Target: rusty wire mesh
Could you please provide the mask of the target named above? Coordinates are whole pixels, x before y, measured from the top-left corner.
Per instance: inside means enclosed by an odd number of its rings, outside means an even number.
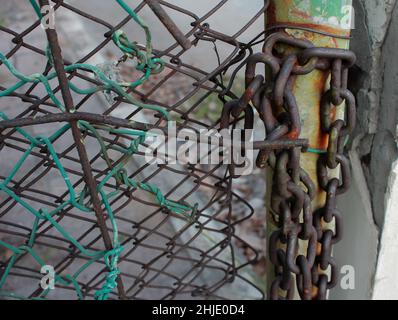
[[[263,292],[254,282],[249,266],[257,261],[257,251],[236,234],[236,228],[253,215],[253,209],[243,197],[231,189],[232,182],[225,165],[151,166],[145,163],[144,154],[139,151],[129,165],[129,177],[158,185],[166,196],[174,200],[200,204],[197,217],[193,223],[162,209],[152,197],[137,189],[126,189],[111,202],[120,231],[121,242],[124,247],[119,264],[126,297],[130,299],[241,298],[238,288],[248,297],[263,298]],[[220,108],[213,111],[214,115],[205,119],[200,115],[204,104],[236,97],[225,74],[242,62],[256,42],[257,37],[251,42],[240,40],[253,25],[262,22],[265,7],[259,8],[256,14],[233,34],[224,34],[222,30],[213,30],[210,21],[222,21],[224,8],[230,0],[215,1],[211,9],[200,15],[166,1],[159,1],[169,12],[183,15],[187,22],[182,29],[194,46],[185,51],[171,38],[168,48],[158,48],[154,40],[155,55],[166,60],[166,69],[147,83],[130,93],[144,102],[161,106],[168,111],[181,128],[210,129],[218,127]],[[32,152],[26,163],[10,183],[9,188],[34,207],[54,208],[65,200],[67,193],[48,150]],[[44,221],[39,224],[34,249],[42,255],[46,263],[54,266],[57,274],[71,274],[87,262],[87,258],[60,236],[50,223]],[[105,37],[92,48],[84,48],[86,54],[64,64],[90,62],[101,56],[116,60],[121,57],[108,52],[112,33],[132,23],[131,17],[125,15],[120,21],[111,23],[96,16],[96,9],[84,10],[65,1],[56,0],[55,7],[58,19],[67,14],[90,22],[92,29]],[[10,48],[5,54],[9,60],[33,54],[43,61],[40,66],[22,66],[47,74],[52,70],[46,62],[45,51],[46,39],[38,19],[33,19],[26,28],[16,29],[0,24],[0,40]],[[26,86],[2,99],[1,109],[12,119],[24,119],[57,113],[47,94],[35,84]],[[17,247],[27,243],[32,231],[33,218],[9,196],[0,191],[0,238]],[[117,97],[103,109],[97,106],[105,100],[103,93],[73,97],[78,111],[109,115],[131,120],[143,119],[153,127],[165,125],[153,112],[143,110]],[[56,221],[88,249],[100,250],[105,246],[95,216],[84,213],[69,205],[56,217]],[[42,275],[27,253],[17,259],[3,288],[31,298],[39,296],[42,290],[38,285]],[[28,141],[14,128],[5,128],[7,121],[3,121],[0,132],[1,182],[5,177],[28,147]],[[81,163],[71,133],[67,130],[54,144],[58,155],[69,175],[74,188],[83,189],[84,181]],[[77,278],[85,298],[92,298],[95,291],[101,288],[107,272],[104,262],[100,259]],[[97,181],[106,174],[108,169],[104,164],[95,139],[84,132],[85,147],[89,157],[91,169]],[[202,47],[208,54],[208,64],[203,68],[184,61],[185,57]],[[87,72],[79,70],[68,74],[69,80],[84,84],[95,84],[96,80]],[[47,297],[75,298],[73,285],[59,287]],[[26,126],[24,130],[49,131],[61,125],[55,122]],[[10,252],[0,248],[0,276],[4,273],[11,259]],[[125,136],[110,134],[104,140],[110,144],[123,146]],[[134,8],[137,13],[147,9],[146,3],[142,2]],[[107,190],[120,189],[116,182],[106,184]],[[60,87],[53,81],[54,94],[60,97]],[[7,78],[2,78],[0,90],[4,91]],[[115,299],[121,296],[115,289],[110,298]],[[221,48],[227,55],[218,54],[213,48]],[[241,217],[235,214],[236,205],[240,207]],[[42,45],[32,44],[37,37]],[[122,157],[115,152],[114,157]],[[239,248],[244,248],[245,256]]]

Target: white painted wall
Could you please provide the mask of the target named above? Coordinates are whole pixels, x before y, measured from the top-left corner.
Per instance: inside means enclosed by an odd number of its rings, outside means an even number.
[[[345,290],[338,288],[331,293],[331,299],[398,299],[398,181],[397,177],[398,171],[397,125],[398,121],[398,64],[395,56],[398,51],[398,5],[396,0],[354,0],[356,19],[356,28],[353,32],[352,48],[358,55],[356,82],[358,110],[358,124],[356,138],[350,153],[353,172],[353,186],[349,193],[341,198],[339,206],[344,215],[345,227],[344,238],[340,244],[336,246],[335,255],[340,265],[347,264],[354,266],[356,273],[356,290]]]
[[[389,181],[389,186],[386,196],[386,210],[385,223],[381,239],[380,250],[378,260],[377,269],[374,282],[374,289],[372,298],[378,300],[392,300],[390,299],[398,300],[398,272],[397,268],[398,264],[398,161],[394,163],[394,168]]]

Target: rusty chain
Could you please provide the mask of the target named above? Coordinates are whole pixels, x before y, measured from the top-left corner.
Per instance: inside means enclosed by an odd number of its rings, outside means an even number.
[[[275,32],[265,39],[263,52],[250,55],[246,62],[246,89],[242,96],[225,104],[221,122],[221,128],[227,127],[231,116],[237,120],[244,111],[245,128],[253,128],[253,108],[256,109],[265,127],[266,141],[273,141],[284,138],[295,140],[299,138],[302,129],[299,108],[292,89],[297,77],[319,70],[331,74],[330,89],[323,94],[320,113],[322,131],[330,136],[327,151],[321,152],[317,165],[318,184],[328,194],[325,206],[313,212],[312,204],[316,191],[316,185],[300,165],[301,151],[307,151],[298,147],[280,151],[260,150],[256,163],[259,168],[264,168],[268,163],[273,170],[273,182],[271,196],[271,215],[278,229],[271,234],[269,241],[269,257],[275,268],[275,276],[270,289],[270,299],[293,299],[295,295],[295,281],[301,300],[326,299],[327,291],[336,286],[338,276],[336,263],[332,256],[332,246],[342,238],[342,216],[336,206],[336,197],[347,191],[350,184],[350,167],[348,158],[344,154],[344,147],[348,137],[355,127],[356,111],[354,95],[347,89],[348,70],[355,62],[355,54],[349,50],[315,47],[310,41],[295,38],[284,32]],[[334,119],[336,107],[344,102],[346,103],[346,120]],[[266,65],[266,75],[256,75],[256,68],[259,63]],[[341,171],[341,179],[335,177],[329,178],[329,171],[340,167]],[[301,246],[306,247],[305,254],[298,252]],[[282,45],[284,53],[279,52]]]

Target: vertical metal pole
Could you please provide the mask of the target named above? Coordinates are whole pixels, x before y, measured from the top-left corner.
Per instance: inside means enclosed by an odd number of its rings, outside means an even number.
[[[287,33],[294,37],[311,41],[315,46],[324,47],[348,49],[350,32],[352,22],[352,0],[271,0],[267,13],[266,22],[266,28],[279,26]],[[302,124],[302,132],[300,138],[309,139],[310,148],[321,150],[327,149],[328,135],[322,132],[320,122],[320,103],[329,76],[328,72],[315,70],[310,74],[298,77],[294,85],[294,93],[299,107]],[[312,205],[314,210],[325,206],[326,194],[319,186],[317,182],[316,164],[319,156],[313,153],[304,153],[301,159],[301,166],[309,174],[316,185],[317,193]],[[269,261],[269,271],[267,275],[267,287],[271,282],[274,274],[272,266]],[[271,223],[272,219],[268,219],[267,230],[269,235],[276,229]],[[268,169],[267,181],[271,182],[272,172]],[[267,190],[267,203],[269,203],[271,190]],[[318,33],[310,31],[315,29]],[[304,252],[306,248],[299,249]],[[269,182],[268,186],[273,185]]]
[[[83,142],[82,134],[77,125],[77,121],[73,120],[70,122],[72,134],[82,166],[84,180],[89,190],[93,205],[93,209],[97,218],[97,222],[106,250],[112,250],[113,248],[111,237],[106,226],[106,221],[103,213],[102,206],[97,189],[97,183],[93,174],[87,152]],[[73,113],[74,107],[73,98],[69,89],[67,76],[65,71],[61,48],[59,42],[57,33],[55,29],[47,28],[46,33],[54,63],[54,68],[57,74],[61,92],[65,105],[66,113]],[[126,299],[126,295],[122,279],[119,275],[116,281],[120,300],[121,299]],[[48,0],[39,0],[40,8],[50,5]]]
[[[192,45],[192,43],[187,39],[183,33],[174,22],[160,4],[158,0],[145,0],[148,5],[159,19],[162,23],[168,30],[178,43],[186,50],[190,49]]]

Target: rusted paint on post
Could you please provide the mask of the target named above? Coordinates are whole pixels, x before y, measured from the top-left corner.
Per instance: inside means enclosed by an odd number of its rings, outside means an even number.
[[[315,46],[345,49],[349,49],[349,39],[352,22],[352,0],[271,0],[266,19],[266,28],[276,29],[278,27],[282,28],[288,34],[296,38],[310,40]],[[327,150],[328,135],[322,132],[320,121],[320,106],[322,94],[328,89],[329,72],[315,70],[311,73],[297,78],[294,84],[294,93],[299,107],[302,126],[301,139],[309,139],[310,148],[317,150]],[[316,170],[316,166],[319,155],[315,153],[304,153],[301,158],[301,165],[308,173],[316,184],[317,194],[312,204],[314,210],[325,206],[326,193],[319,187]],[[273,267],[269,261],[269,271],[267,275],[267,287],[271,283],[273,275]],[[267,231],[269,235],[276,229],[271,222],[273,218],[268,218]],[[336,117],[343,117],[344,105],[337,108]],[[267,178],[268,186],[272,186],[272,171],[268,170]],[[270,190],[267,190],[267,203],[270,203]],[[302,247],[300,253],[307,249]],[[339,174],[336,169],[335,175]]]
[[[280,25],[305,28],[306,29],[314,29],[320,32],[327,33],[339,37],[349,37],[352,23],[352,0],[271,0],[267,15],[267,25],[272,27]]]

